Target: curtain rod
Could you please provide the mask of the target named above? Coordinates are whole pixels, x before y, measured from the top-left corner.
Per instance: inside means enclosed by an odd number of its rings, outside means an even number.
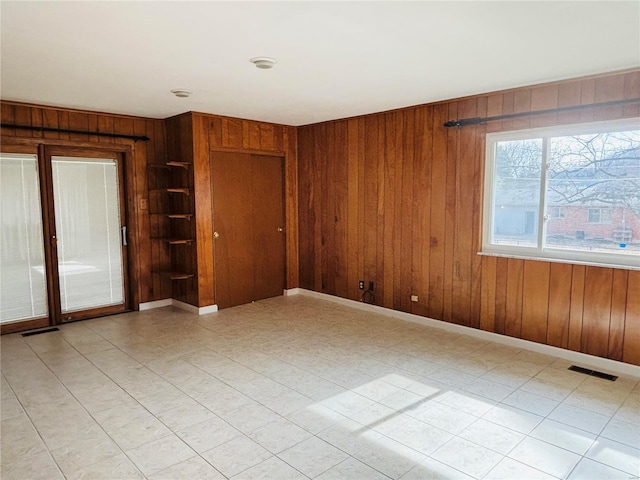
[[[602,107],[615,106],[640,102],[640,98],[620,100],[583,105],[572,106],[541,110],[515,113],[483,118],[479,117],[448,121],[443,124],[446,127],[461,127],[473,125],[483,124],[487,122],[504,120],[522,117],[555,113],[568,112],[591,108]]]
[[[131,139],[135,142],[140,141],[147,141],[151,140],[148,136],[144,136],[112,133],[104,132],[96,132],[66,129],[38,126],[10,124],[3,123],[0,126],[4,128],[11,128],[25,130],[29,130],[45,132],[51,132],[75,134],[79,134],[99,136],[114,138],[122,138]]]

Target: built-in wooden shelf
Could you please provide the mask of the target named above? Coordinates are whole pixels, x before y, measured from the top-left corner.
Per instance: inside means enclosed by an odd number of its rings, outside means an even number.
[[[191,164],[188,162],[171,161],[164,164],[151,164],[147,165],[151,168],[162,169],[167,169],[171,167],[175,167],[179,168],[188,169]]]
[[[172,219],[181,219],[189,221],[193,218],[193,214],[187,213],[151,213],[151,215],[157,215],[166,217]]]
[[[192,278],[196,274],[186,272],[168,271],[156,271],[155,273],[168,277],[172,280],[184,280]]]
[[[163,193],[178,193],[186,195],[190,195],[190,189],[186,188],[164,188],[160,189],[155,189],[149,190],[150,192]]]
[[[176,238],[156,237],[152,237],[152,240],[156,240],[158,241],[165,242],[171,245],[190,244],[193,242],[193,239],[187,238],[189,239],[181,238]]]

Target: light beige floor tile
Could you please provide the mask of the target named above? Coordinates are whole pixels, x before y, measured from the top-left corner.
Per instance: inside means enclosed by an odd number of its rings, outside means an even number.
[[[557,401],[528,392],[521,390],[517,390],[502,400],[501,404],[509,405],[534,414],[542,416],[546,416],[557,407],[558,403]]]
[[[567,479],[572,480],[629,480],[629,473],[616,469],[587,458],[583,458],[574,469]]]
[[[63,480],[64,477],[48,451],[38,454],[21,457],[6,463],[3,461],[1,466],[2,480]]]
[[[346,419],[346,417],[333,410],[318,404],[314,404],[302,410],[293,413],[286,416],[286,418],[297,425],[313,434],[317,434],[323,430],[332,426]]]
[[[252,431],[268,423],[278,420],[280,416],[267,408],[255,402],[227,413],[219,413],[220,417],[242,432],[247,433]]]
[[[201,405],[194,401],[191,403],[185,404],[157,415],[157,418],[173,431],[179,431],[200,423],[217,418],[216,415]]]
[[[139,403],[141,404],[154,415],[157,415],[178,407],[192,404],[193,399],[174,387],[170,389],[139,398],[138,399]]]
[[[116,428],[129,423],[142,417],[149,416],[151,413],[135,400],[132,399],[129,401],[92,414],[93,418],[104,428]]]
[[[614,419],[612,419],[607,425],[600,435],[611,440],[628,445],[634,448],[640,449],[640,425],[624,422]]]
[[[101,461],[95,464],[84,467],[66,474],[68,480],[144,480],[145,478],[142,474],[126,456],[125,454],[121,453]]]
[[[442,395],[435,397],[434,400],[462,411],[478,417],[484,415],[496,405],[495,401],[466,392],[460,391],[449,391]]]
[[[171,435],[126,452],[127,455],[142,472],[145,476],[149,476],[195,456],[197,454],[175,435]]]
[[[340,423],[319,433],[317,436],[327,442],[339,449],[351,455],[368,446],[376,442],[382,435],[369,427],[363,425],[350,419],[348,419]]]
[[[149,415],[148,416],[135,419],[124,425],[113,428],[106,428],[106,431],[110,436],[122,450],[127,451],[167,436],[172,433],[165,425],[153,416]]]
[[[348,417],[352,416],[367,407],[373,405],[373,401],[354,392],[348,391],[323,400],[320,404],[337,412]]]
[[[317,477],[320,480],[334,480],[355,479],[378,480],[388,480],[388,477],[357,460],[351,457]]]
[[[106,460],[111,457],[122,454],[122,451],[105,433],[104,436],[91,441],[81,441],[62,447],[52,450],[51,453],[59,467],[67,476],[80,469]]]
[[[233,477],[233,480],[306,480],[309,478],[299,472],[283,461],[276,457],[272,457],[248,469]]]
[[[23,414],[19,416],[4,420],[0,423],[1,443],[2,447],[0,450],[3,465],[21,458],[26,458],[40,454],[46,453],[47,450],[45,445],[27,416]]]
[[[525,391],[557,401],[562,401],[573,391],[575,387],[555,383],[535,377],[520,387],[520,390]]]
[[[241,436],[241,432],[218,417],[216,417],[177,432],[177,435],[186,443],[197,452],[201,453],[223,444],[237,437]]]
[[[353,389],[352,391],[358,394],[375,401],[380,401],[399,391],[399,387],[392,385],[381,380],[374,380],[374,381],[366,383]]]
[[[566,478],[577,464],[581,457],[576,454],[533,438],[527,438],[512,450],[508,456],[513,459],[534,468],[559,478]]]
[[[455,388],[459,388],[468,385],[477,379],[477,377],[461,371],[447,367],[444,367],[427,375],[426,378],[434,380],[443,384],[445,384]]]
[[[358,452],[354,455],[358,460],[366,464],[376,470],[394,479],[399,478],[427,458],[422,454],[413,449],[390,438],[382,437],[378,442]]]
[[[206,460],[226,477],[231,477],[263,461],[272,456],[272,454],[262,447],[247,437],[242,435],[212,449],[202,453],[203,458]]]
[[[310,433],[291,422],[282,418],[258,428],[247,434],[247,436],[271,452],[275,454],[279,453],[310,437]]]
[[[429,400],[415,393],[402,389],[400,389],[386,397],[379,400],[378,402],[395,410],[396,411],[407,411],[418,408],[423,404]]]
[[[279,394],[265,398],[260,400],[260,403],[274,412],[280,415],[285,416],[290,414],[296,411],[304,409],[316,402],[300,393],[285,387],[285,389]]]
[[[446,443],[432,454],[431,457],[440,462],[475,478],[481,478],[489,472],[503,457],[502,455],[461,438],[455,437]]]
[[[548,418],[574,427],[591,433],[598,434],[602,431],[608,422],[610,417],[601,414],[564,404],[560,404],[548,417]]]
[[[640,472],[640,450],[615,441],[600,437],[592,446],[585,456],[586,457],[609,466],[626,472],[637,477]]]
[[[553,480],[558,478],[514,460],[510,458],[503,458],[484,478],[484,480]]]
[[[530,436],[538,439],[550,444],[566,449],[579,455],[583,455],[587,452],[595,440],[596,436],[583,430],[578,429],[549,419],[545,419],[531,432]]]
[[[14,395],[10,395],[12,396],[3,397],[0,403],[0,421],[6,420],[12,418],[20,416],[25,415],[24,409],[22,407],[20,403]]]
[[[543,419],[543,417],[509,406],[500,404],[494,407],[490,410],[482,417],[483,419],[524,434],[529,434]]]
[[[179,463],[150,476],[148,480],[223,480],[227,477],[225,477],[202,458],[198,456]]]
[[[348,455],[322,440],[316,437],[312,437],[286,450],[277,456],[302,473],[312,478],[316,477],[346,459]]]
[[[420,420],[450,433],[455,434],[459,433],[477,420],[479,418],[474,416],[440,403],[435,403],[433,406],[417,417]]]
[[[387,434],[387,436],[425,455],[430,455],[440,447],[452,438],[452,434],[443,430],[418,420],[412,419],[412,420]]]
[[[480,378],[465,386],[464,391],[472,393],[485,398],[499,402],[503,400],[514,391],[514,388],[488,380]]]
[[[481,419],[480,419],[462,431],[458,436],[479,445],[490,449],[501,454],[506,455],[521,441],[525,438],[525,435],[497,424]]]
[[[427,479],[432,480],[471,480],[474,478],[467,475],[462,472],[431,458],[428,458],[424,461],[415,467],[400,478],[400,480],[423,480]]]

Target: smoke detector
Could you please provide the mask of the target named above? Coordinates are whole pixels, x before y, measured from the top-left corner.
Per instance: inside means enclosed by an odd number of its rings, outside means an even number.
[[[177,97],[181,98],[185,98],[189,97],[192,93],[192,91],[186,89],[178,88],[180,89],[175,89],[171,90],[171,94],[172,93]]]
[[[276,62],[277,61],[273,58],[269,57],[255,57],[250,59],[250,60],[257,68],[262,69],[269,69],[273,68],[273,67]]]

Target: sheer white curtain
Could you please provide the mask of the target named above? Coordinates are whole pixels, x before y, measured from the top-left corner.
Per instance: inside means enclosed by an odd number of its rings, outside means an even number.
[[[22,154],[9,154],[1,153],[0,158],[0,323],[5,323],[47,316],[47,305],[44,260],[43,235],[40,194],[36,155]]]
[[[111,159],[102,159],[52,156],[52,168],[60,285],[61,308],[63,313],[123,303],[124,288],[120,228],[120,213],[117,163]]]

